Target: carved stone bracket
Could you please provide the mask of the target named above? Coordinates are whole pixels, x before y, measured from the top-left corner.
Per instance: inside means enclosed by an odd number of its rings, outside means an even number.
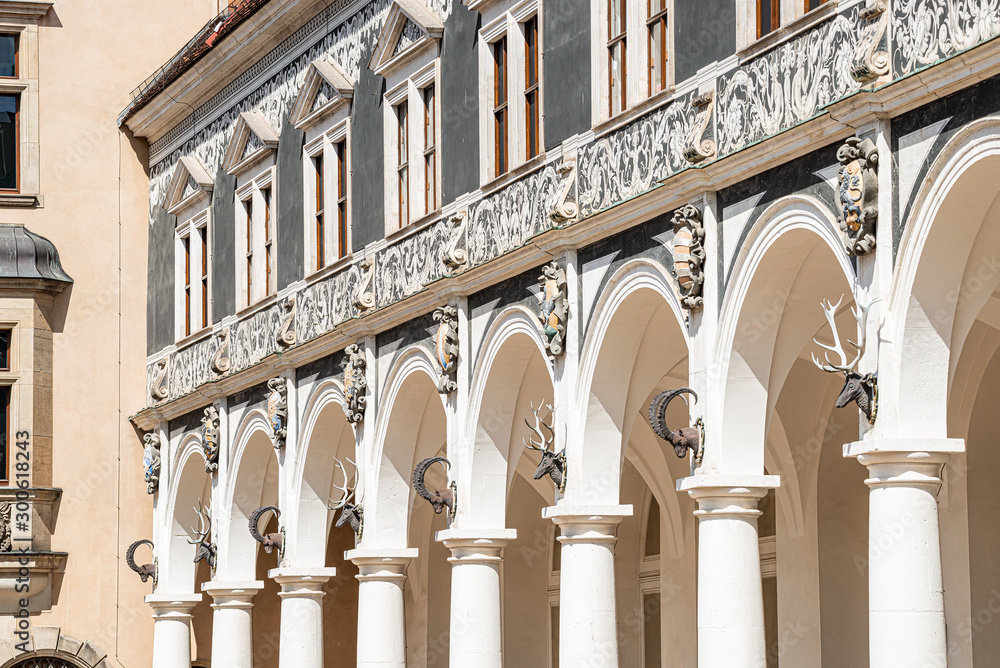
[[[0,502],[0,552],[12,552],[13,546],[11,517],[12,511],[12,503],[8,501]]]
[[[228,372],[230,368],[230,357],[229,348],[230,330],[227,328],[216,334],[218,345],[211,361],[211,367],[213,372],[219,375],[222,375]]]
[[[215,473],[218,469],[219,443],[219,433],[220,419],[217,409],[213,406],[207,406],[204,411],[204,416],[201,421],[203,425],[202,432],[202,447],[204,456],[206,461],[205,466],[206,473]]]
[[[875,250],[876,244],[876,229],[878,213],[878,149],[869,138],[849,137],[838,150],[837,157],[842,166],[839,171],[839,196],[842,208],[841,230],[848,236],[847,251],[856,256],[863,256]]]
[[[288,298],[281,307],[287,312],[276,335],[276,340],[279,346],[286,347],[294,345],[296,341],[295,325],[296,305],[296,299],[294,295]]]
[[[706,255],[703,245],[705,234],[700,210],[692,204],[687,204],[676,211],[672,218],[674,235],[672,252],[675,275],[682,305],[690,310],[696,310],[703,306],[702,292],[705,278],[704,273],[704,263]]]
[[[267,408],[268,421],[272,429],[272,441],[275,449],[280,449],[285,446],[287,434],[287,420],[288,416],[287,403],[287,385],[285,379],[281,377],[276,377],[268,380],[267,385],[269,389]]]
[[[574,201],[575,197],[571,199],[571,193],[575,193],[576,159],[565,159],[556,169],[561,181],[557,197],[549,212],[549,217],[555,224],[561,224],[576,218],[578,211],[578,204]]]
[[[375,308],[375,296],[373,286],[375,267],[375,260],[373,256],[368,256],[359,265],[363,273],[362,278],[356,290],[352,304],[354,308],[362,312]]]
[[[160,439],[158,434],[154,432],[145,433],[143,437],[145,445],[143,455],[143,462],[145,481],[147,485],[147,494],[153,494],[157,491],[161,466],[160,447]]]
[[[850,71],[852,78],[861,83],[869,83],[889,73],[891,61],[887,48],[887,38],[886,34],[889,17],[886,4],[883,0],[870,0],[859,16],[865,22],[860,39],[852,57]]]
[[[687,137],[683,154],[685,159],[691,163],[698,163],[715,156],[716,152],[716,146],[712,124],[714,109],[714,91],[709,91],[694,98],[691,103],[697,114]]]
[[[433,313],[433,319],[439,324],[434,336],[435,346],[435,356],[439,366],[439,375],[437,386],[439,393],[446,394],[457,390],[457,383],[455,379],[458,363],[459,349],[458,326],[458,315],[457,308],[453,306],[444,306],[436,309]]]
[[[154,401],[161,401],[169,398],[169,390],[167,381],[169,364],[169,355],[163,358],[156,363],[157,370],[153,382],[150,393],[151,397]]]
[[[344,358],[341,364],[344,371],[344,387],[345,403],[343,408],[348,421],[353,424],[363,421],[367,402],[366,392],[367,388],[366,367],[366,360],[363,351],[358,344],[353,344],[344,349]]]
[[[450,239],[442,254],[441,261],[450,273],[457,273],[468,263],[469,257],[465,245],[465,231],[468,220],[468,210],[463,210],[450,217],[446,224],[450,226]]]
[[[565,270],[554,260],[548,264],[544,266],[538,280],[542,290],[540,296],[539,313],[546,350],[551,356],[560,356],[564,351],[566,324],[569,313],[569,304],[567,294],[567,286]]]

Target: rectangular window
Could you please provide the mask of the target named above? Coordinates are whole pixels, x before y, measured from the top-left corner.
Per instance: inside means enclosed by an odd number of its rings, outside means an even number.
[[[821,6],[827,0],[806,0],[805,5],[805,9],[807,12],[817,8]]]
[[[246,283],[247,305],[253,303],[253,249],[254,245],[253,236],[253,206],[252,196],[243,202],[246,214]]]
[[[263,188],[261,193],[264,206],[263,227],[264,238],[265,270],[264,296],[270,295],[272,291],[272,284],[271,280],[273,256],[273,243],[271,213],[271,188]]]
[[[5,330],[0,330],[0,370],[6,371],[10,371],[10,356],[11,330],[7,329]]]
[[[399,228],[405,227],[409,222],[409,206],[408,189],[409,185],[408,160],[408,118],[407,103],[403,102],[396,107],[397,125],[397,175]]]
[[[0,95],[0,190],[17,190],[19,186],[18,177],[18,168],[19,152],[18,148],[19,122],[19,95]]]
[[[208,244],[207,225],[198,229],[199,239],[200,239],[201,261],[201,327],[207,327],[209,324],[209,273]]]
[[[667,57],[668,51],[668,17],[667,12],[668,0],[648,0],[648,13],[649,17],[647,24],[649,39],[649,89],[651,94],[666,90],[668,83]]]
[[[348,160],[346,139],[334,144],[334,149],[337,159],[337,210],[338,258],[346,257],[348,241],[347,237],[348,225],[347,211],[348,199],[347,159]]]
[[[643,640],[644,668],[661,668],[661,604],[659,592],[644,592],[642,596],[643,608]]]
[[[760,38],[768,34],[780,26],[780,0],[756,0],[757,4],[757,37]]]
[[[494,68],[494,102],[493,107],[494,125],[495,177],[506,173],[508,166],[507,132],[508,126],[507,114],[508,110],[507,103],[508,64],[507,55],[507,41],[505,36],[493,44]]]
[[[0,77],[5,78],[17,78],[19,75],[18,56],[19,46],[19,36],[15,34],[0,34]]]
[[[607,45],[609,60],[609,100],[611,116],[624,111],[627,106],[627,92],[626,83],[627,77],[626,58],[627,0],[608,0],[608,40]]]
[[[191,301],[192,297],[191,292],[191,258],[190,237],[183,237],[182,241],[184,253],[184,289],[185,311],[185,325],[184,330],[185,336],[190,335],[192,330],[191,323],[192,318],[191,307]]]
[[[525,95],[526,159],[530,159],[539,154],[539,98],[538,53],[538,20],[536,15],[524,23],[525,48]]]
[[[10,404],[11,388],[8,386],[0,388],[0,410],[3,410],[2,422],[0,422],[0,482],[8,483],[10,479],[9,474],[9,465],[10,455],[9,442],[10,444],[9,433]]]
[[[325,231],[323,186],[323,159],[322,155],[318,155],[313,160],[315,177],[314,190],[315,212],[314,210],[316,245],[316,270],[322,269],[326,265],[325,256],[325,242],[326,238]]]
[[[426,214],[437,209],[436,166],[436,148],[435,91],[433,86],[428,86],[423,90],[424,106],[424,169]]]

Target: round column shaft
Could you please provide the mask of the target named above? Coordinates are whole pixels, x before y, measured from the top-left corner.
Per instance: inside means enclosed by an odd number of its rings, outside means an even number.
[[[202,598],[202,594],[191,594],[171,596],[167,594],[153,594],[145,597],[145,601],[153,610],[154,627],[152,668],[190,668],[192,658],[190,637],[192,616],[191,611]]]
[[[354,549],[344,555],[359,567],[357,578],[359,582],[357,664],[358,668],[406,668],[404,589],[407,564],[418,555],[417,549],[380,550],[376,549]]]
[[[229,668],[253,668],[253,658],[252,599],[263,586],[262,581],[230,582],[219,582],[209,581],[201,588],[213,598],[212,665],[225,666]]]
[[[323,610],[322,599],[325,593],[322,586],[337,572],[335,568],[279,568],[270,570],[268,574],[282,588],[278,595],[281,601],[279,659],[279,668],[324,668]]]

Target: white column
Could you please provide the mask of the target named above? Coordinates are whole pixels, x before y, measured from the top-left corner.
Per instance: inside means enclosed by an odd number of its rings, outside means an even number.
[[[502,629],[501,584],[502,551],[507,542],[516,538],[516,529],[499,529],[490,531],[451,529],[437,532],[436,540],[443,542],[453,555],[448,559],[452,566],[450,623],[450,665],[472,668],[502,668]]]
[[[192,608],[203,599],[201,594],[182,594],[172,596],[168,594],[153,594],[145,596],[145,601],[153,610],[154,627],[152,668],[191,668],[191,645],[190,640]]]
[[[202,584],[202,590],[213,597],[212,665],[223,666],[230,668],[253,668],[252,599],[263,586],[263,581],[223,582],[210,581]]]
[[[279,668],[324,668],[323,610],[322,599],[325,594],[322,586],[337,573],[335,568],[280,568],[269,570],[268,576],[282,587],[278,595],[281,601],[279,659]]]
[[[766,668],[766,647],[757,519],[761,512],[757,507],[758,500],[779,484],[778,476],[703,475],[681,479],[677,483],[677,491],[687,491],[698,504],[695,514],[699,521],[698,534],[698,668]]]
[[[559,654],[561,668],[577,668],[594,667],[613,668],[618,666],[618,645],[614,558],[617,526],[623,518],[632,514],[632,505],[596,506],[551,506],[543,510],[543,517],[551,519],[560,527],[560,587]]]
[[[419,554],[414,547],[388,550],[376,549],[356,549],[345,552],[345,557],[359,567],[359,579],[357,668],[406,668],[404,589],[407,564]]]
[[[871,668],[923,668],[927,666],[948,666],[937,497],[942,482],[941,473],[949,454],[964,451],[964,442],[959,439],[876,439],[845,444],[844,457],[855,457],[868,468],[870,477],[865,481],[870,489],[869,514],[869,635]]]

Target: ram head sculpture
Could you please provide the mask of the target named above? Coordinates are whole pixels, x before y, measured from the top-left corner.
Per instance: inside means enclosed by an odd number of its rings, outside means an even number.
[[[261,534],[259,528],[259,520],[266,512],[270,511],[274,513],[276,519],[280,519],[280,510],[275,506],[263,506],[254,510],[248,522],[248,526],[250,533],[254,540],[261,544],[267,554],[271,554],[276,548],[280,556],[282,550],[283,542],[283,535],[280,531],[275,533]]]
[[[542,404],[536,409],[531,402],[531,408],[534,418],[534,426],[525,419],[525,423],[533,433],[522,441],[526,448],[540,452],[541,458],[533,477],[537,480],[547,475],[551,478],[560,493],[565,492],[566,478],[566,462],[565,451],[555,452],[554,445],[554,431],[552,425],[541,419],[540,412],[543,408],[547,408],[551,417],[552,413],[552,405]],[[549,433],[543,433],[543,428]]]
[[[442,490],[428,491],[424,479],[428,468],[435,463],[442,462],[446,468],[450,468],[450,463],[446,457],[430,457],[419,462],[413,472],[412,483],[415,490],[420,496],[428,501],[433,507],[435,514],[441,514],[446,506],[449,510],[450,515],[454,515],[455,509],[455,494],[453,489],[447,488]]]
[[[836,304],[831,304],[828,300],[820,303],[827,321],[832,329],[834,342],[830,345],[823,344],[814,338],[814,342],[826,351],[823,363],[813,353],[812,360],[817,367],[828,373],[844,373],[845,382],[835,404],[837,408],[842,408],[853,402],[858,406],[870,424],[874,424],[877,411],[877,379],[874,373],[860,374],[855,368],[864,353],[868,312],[877,299],[851,309],[857,326],[857,343],[848,339],[847,343],[857,350],[853,359],[849,362],[841,340],[835,320],[836,313],[843,299],[843,295]],[[829,353],[834,353],[838,359],[836,363],[830,360]]]
[[[701,448],[702,431],[699,425],[674,430],[670,429],[666,421],[666,411],[672,399],[689,393],[697,403],[698,398],[696,393],[690,388],[685,387],[661,392],[655,396],[648,409],[648,419],[651,427],[657,436],[671,444],[678,458],[685,458],[688,450],[692,450],[697,458]]]
[[[139,575],[143,584],[152,576],[154,583],[154,588],[156,581],[156,563],[149,563],[139,566],[136,563],[134,557],[135,552],[139,546],[144,544],[149,545],[152,550],[154,546],[151,540],[145,539],[134,541],[128,548],[125,556],[128,567]]]
[[[357,465],[348,458],[348,462],[354,466],[355,471],[353,483],[348,487],[348,478],[345,468],[339,459],[335,459],[335,464],[340,470],[344,478],[344,486],[338,486],[334,481],[333,486],[342,493],[341,499],[335,503],[331,498],[326,505],[330,511],[342,510],[335,523],[336,529],[348,523],[360,541],[363,529],[363,509],[355,497],[358,481],[358,474]]]
[[[204,560],[214,573],[216,562],[216,549],[214,544],[208,540],[208,536],[211,531],[211,507],[203,509],[200,500],[195,510],[199,518],[199,526],[194,532],[199,537],[195,540],[187,539],[187,543],[198,546],[194,559],[194,563]]]

